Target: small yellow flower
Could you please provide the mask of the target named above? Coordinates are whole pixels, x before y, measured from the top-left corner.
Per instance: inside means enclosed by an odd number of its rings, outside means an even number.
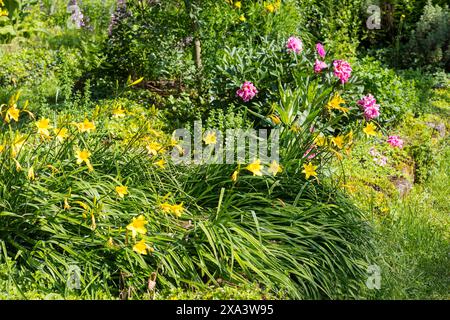
[[[166,161],[164,159],[160,159],[160,160],[155,162],[155,166],[156,165],[162,169],[164,169],[166,164]]]
[[[249,171],[253,173],[253,176],[262,176],[262,171],[261,171],[263,167],[260,163],[262,162],[258,159],[248,165],[246,168]]]
[[[272,174],[274,175],[272,176],[276,176],[277,174],[282,172],[282,168],[276,160],[273,160],[270,165],[268,169],[268,172]]]
[[[150,142],[146,147],[147,150],[149,154],[155,156],[157,155],[160,150],[161,152],[162,146],[157,142]]]
[[[147,255],[147,254],[148,249],[151,253],[153,250],[154,249],[149,248],[147,244],[146,244],[144,239],[142,239],[133,246],[133,251],[134,251],[142,255]]]
[[[125,113],[126,111],[121,107],[123,106],[118,106],[120,107],[115,108],[112,113],[113,113],[113,118],[116,118],[125,117]]]
[[[214,132],[208,132],[204,138],[203,139],[206,145],[216,144],[217,142],[216,132],[212,131]]]
[[[85,121],[79,123],[75,123],[79,131],[79,132],[83,133],[84,132],[88,132],[95,131],[96,127],[94,122],[93,121],[91,122],[87,119],[83,120]]]
[[[55,128],[54,131],[56,138],[59,142],[63,142],[64,140],[67,136],[68,129],[66,128]]]
[[[334,109],[342,111],[345,113],[346,113],[350,110],[348,108],[340,106],[342,105],[340,104],[345,104],[346,102],[345,100],[341,98],[339,94],[337,94],[328,102],[327,106],[329,110]]]
[[[309,179],[310,176],[317,176],[317,172],[315,171],[318,167],[319,166],[315,166],[310,162],[307,164],[303,164],[304,169],[303,169],[302,173],[305,173],[306,179]]]
[[[175,215],[176,217],[180,217],[182,214],[184,210],[183,203],[172,205],[166,202],[160,205],[161,208],[164,213],[171,213]]]
[[[160,206],[163,212],[167,213],[171,212],[172,206],[172,205],[166,202],[164,204],[163,202]]]
[[[276,125],[280,124],[281,122],[280,118],[274,114],[270,114],[272,115],[269,115],[269,117],[273,122]]]
[[[133,218],[131,223],[128,225],[127,225],[126,229],[132,233],[132,237],[133,239],[135,238],[137,234],[143,234],[143,235],[147,233],[147,229],[145,227],[146,224],[148,223],[143,215],[139,215],[137,218]]]
[[[17,123],[19,120],[20,110],[16,108],[18,107],[15,104],[9,108],[6,113],[6,119],[5,119],[8,124],[11,120],[12,119],[16,121]]]
[[[31,166],[28,170],[27,177],[30,180],[34,180],[35,178],[34,168],[32,167]]]
[[[128,187],[126,186],[116,186],[115,189],[120,198],[124,198],[124,196],[128,194]]]
[[[182,214],[184,210],[183,203],[178,204],[172,205],[172,206],[171,210],[173,214],[177,217],[180,217]]]
[[[341,135],[340,135],[336,137],[332,137],[331,139],[332,143],[340,149],[342,149],[344,144],[344,137]]]
[[[77,157],[76,163],[78,164],[82,164],[84,161],[88,167],[89,171],[92,171],[93,169],[93,168],[90,162],[89,158],[91,155],[91,153],[87,150],[85,149],[81,151],[79,150],[76,151],[76,159]]]
[[[326,144],[327,141],[325,136],[321,135],[320,135],[316,137],[314,141],[314,144],[320,147],[321,146],[327,145]]]
[[[241,22],[245,22],[246,21],[246,17],[244,15],[240,15],[239,19]]]
[[[242,5],[241,1],[238,1],[234,3],[234,7],[238,9],[241,9]]]
[[[376,136],[377,132],[376,131],[376,126],[372,123],[368,123],[364,129],[363,127],[363,132],[368,136]]]
[[[276,9],[275,8],[274,4],[270,3],[269,4],[265,4],[265,9],[269,12],[271,13],[275,12]]]
[[[236,171],[234,171],[231,177],[231,180],[234,182],[236,182],[238,178],[238,175],[239,173],[237,169]]]
[[[49,129],[51,128],[50,124],[50,120],[46,118],[43,118],[36,122],[37,130],[38,128],[38,135],[39,133],[42,137],[49,138],[50,136]]]
[[[0,145],[0,153],[3,152],[3,151],[5,147],[5,145]]]

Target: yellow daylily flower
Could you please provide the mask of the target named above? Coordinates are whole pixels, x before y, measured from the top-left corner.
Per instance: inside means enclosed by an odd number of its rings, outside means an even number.
[[[155,162],[155,166],[156,165],[162,169],[164,169],[166,164],[166,161],[164,159],[160,159],[160,160]]]
[[[253,173],[253,176],[262,176],[262,171],[261,171],[263,167],[260,163],[262,162],[258,159],[248,165],[246,168],[249,171]]]
[[[89,171],[93,171],[93,168],[90,162],[89,158],[91,155],[91,154],[88,150],[84,149],[85,150],[77,150],[76,153],[76,163],[78,164],[82,164],[84,161],[88,167]]]
[[[273,122],[276,125],[280,124],[281,122],[280,118],[274,114],[270,114],[272,115],[269,115],[269,117]]]
[[[271,13],[275,12],[276,9],[275,8],[274,4],[270,3],[266,4],[265,5],[265,10]]]
[[[150,142],[146,147],[147,150],[150,155],[156,156],[158,153],[162,148],[161,144],[160,144],[157,142]]]
[[[315,171],[318,167],[319,166],[315,166],[310,162],[307,164],[303,164],[304,169],[303,169],[302,173],[304,173],[307,180],[311,176],[317,176],[317,172]]]
[[[216,144],[217,142],[216,132],[212,131],[214,132],[208,132],[204,138],[203,139],[206,145]]]
[[[320,147],[323,146],[325,146],[327,141],[326,137],[322,135],[320,135],[316,137],[314,141],[314,144]]]
[[[160,205],[160,206],[162,210],[162,211],[166,213],[171,212],[172,206],[172,205],[166,202],[161,204]]]
[[[135,238],[137,234],[143,234],[143,235],[147,233],[147,229],[145,227],[146,224],[148,223],[143,215],[139,215],[137,218],[133,218],[131,223],[128,225],[127,225],[126,229],[132,233],[132,237],[133,239]]]
[[[238,9],[241,9],[242,5],[241,1],[238,1],[234,3],[234,7]]]
[[[184,210],[183,203],[172,205],[166,202],[164,204],[163,202],[160,206],[165,213],[171,213],[175,215],[176,217],[180,217],[182,214]]]
[[[270,165],[268,169],[268,172],[272,174],[274,176],[278,175],[277,174],[282,172],[282,168],[280,164],[275,160],[273,160]]]
[[[125,117],[125,115],[126,111],[121,107],[123,106],[120,106],[118,107],[114,109],[113,108],[112,114],[113,112],[113,118],[116,118]]]
[[[144,239],[142,239],[133,246],[133,251],[134,251],[142,255],[147,255],[147,252],[153,252],[154,250],[154,249],[150,247],[146,244]]]
[[[11,120],[15,120],[17,122],[19,121],[20,111],[15,104],[9,108],[6,113],[6,117],[5,119],[8,124]]]
[[[341,98],[339,94],[337,94],[328,102],[327,106],[329,110],[334,109],[339,110],[345,113],[346,113],[350,110],[348,108],[340,106],[342,105],[340,104],[345,104],[346,102],[345,100]]]
[[[376,136],[377,132],[376,131],[376,127],[373,123],[369,123],[363,128],[363,132],[368,136]]]
[[[75,126],[78,128],[79,132],[83,133],[84,132],[88,132],[95,131],[96,127],[94,122],[92,120],[92,122],[87,119],[83,120],[85,121],[79,123],[75,123]]]
[[[63,127],[64,128],[55,128],[54,131],[56,138],[59,142],[63,142],[66,137],[67,137],[68,129]]]
[[[183,203],[178,204],[172,205],[172,209],[171,207],[172,212],[176,217],[180,217],[182,214],[184,210]]]
[[[341,135],[340,135],[336,137],[332,137],[331,139],[332,143],[340,149],[342,149],[344,144],[344,137]]]
[[[51,128],[50,124],[50,120],[48,118],[45,118],[41,119],[35,123],[37,127],[38,131],[38,135],[39,133],[42,137],[49,138],[50,136],[50,134],[49,129]]]
[[[126,186],[120,185],[122,186],[116,186],[115,189],[120,198],[124,198],[124,196],[128,194],[128,187]]]

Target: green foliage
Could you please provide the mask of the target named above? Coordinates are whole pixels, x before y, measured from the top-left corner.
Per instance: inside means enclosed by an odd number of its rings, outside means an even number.
[[[185,8],[181,1],[168,1],[158,4],[152,2],[138,1],[134,0],[118,6],[114,14],[114,19],[110,27],[111,34],[106,43],[107,61],[108,71],[122,78],[131,74],[134,78],[144,76],[146,80],[156,80],[161,78],[188,82],[193,72],[193,63],[189,58],[191,50],[187,50],[186,39],[189,34],[185,28],[187,24],[187,17]]]
[[[416,86],[416,82],[421,81],[420,75],[411,79],[404,79],[392,69],[383,67],[381,63],[370,57],[366,57],[358,61],[354,68],[364,84],[364,91],[373,95],[381,106],[380,110],[381,114],[379,120],[384,124],[392,125],[398,123],[407,110],[417,110],[421,107],[420,100],[420,93]]]
[[[417,24],[415,29],[412,33],[409,44],[410,53],[416,65],[423,65],[440,66],[444,67],[448,70],[450,70],[450,50],[449,46],[450,42],[450,12],[447,5],[442,8],[437,5],[434,7],[430,0],[426,6],[425,6],[423,14]]]
[[[362,4],[363,0],[349,0],[341,1],[327,0],[323,1],[310,0],[306,1],[297,1],[298,6],[303,25],[306,26],[307,31],[312,33],[315,38],[324,41],[330,47],[332,47],[336,54],[344,58],[349,58],[356,55],[356,50],[359,44],[359,36],[361,29],[363,19],[361,13],[363,9]]]

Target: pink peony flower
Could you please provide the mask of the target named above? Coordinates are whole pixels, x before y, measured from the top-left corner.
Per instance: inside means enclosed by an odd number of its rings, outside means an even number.
[[[245,102],[247,102],[254,98],[254,97],[258,92],[258,91],[252,82],[246,81],[241,85],[240,89],[237,90],[236,95],[240,97]]]
[[[368,94],[362,98],[357,102],[358,104],[365,108],[373,105],[376,104],[376,99],[372,96],[374,95]]]
[[[301,40],[298,38],[293,36],[289,38],[286,44],[287,51],[289,52],[293,52],[296,54],[300,53],[303,49],[303,44]]]
[[[340,79],[342,84],[346,83],[350,77],[351,75],[352,69],[350,65],[347,61],[343,60],[336,60],[333,62],[334,70],[334,75]]]
[[[317,59],[315,61],[314,67],[314,71],[315,73],[319,73],[328,66],[327,65],[325,62],[324,62]]]
[[[379,108],[380,108],[379,104],[376,104],[376,99],[370,94],[368,94],[360,99],[357,103],[361,106],[363,107],[365,119],[368,120],[378,117],[380,115]]]
[[[403,140],[398,136],[396,135],[392,135],[394,136],[389,136],[387,142],[393,147],[397,147],[401,149],[403,146]]]
[[[364,110],[364,115],[366,120],[370,120],[375,118],[379,116],[380,114],[379,110],[379,106],[380,105],[376,104],[375,105],[367,107]]]
[[[326,53],[324,48],[322,44],[321,43],[317,43],[316,46],[316,50],[319,55],[322,59],[325,58]]]

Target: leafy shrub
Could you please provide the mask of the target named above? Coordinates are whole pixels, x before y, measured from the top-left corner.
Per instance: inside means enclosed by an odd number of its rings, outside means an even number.
[[[365,91],[374,95],[381,106],[381,112],[380,121],[392,125],[399,122],[407,110],[419,110],[420,106],[419,100],[420,94],[416,88],[416,82],[421,80],[419,76],[416,81],[414,78],[408,80],[404,79],[393,70],[382,66],[380,62],[372,58],[367,57],[360,60],[355,66],[355,70],[363,83]]]
[[[106,43],[107,65],[111,66],[108,70],[112,73],[123,78],[131,75],[135,78],[143,76],[148,80],[157,80],[161,78],[187,81],[193,71],[193,64],[189,57],[190,53],[183,42],[188,36],[186,29],[187,23],[187,16],[182,4],[174,0],[161,3],[137,1],[136,0],[125,3],[119,3],[110,26],[110,36]]]
[[[314,0],[297,1],[298,6],[302,23],[306,28],[308,32],[311,32],[316,39],[320,39],[326,43],[328,47],[332,47],[336,54],[344,58],[349,58],[356,54],[356,50],[359,44],[361,28],[363,19],[361,14],[363,9],[362,0],[347,0],[337,2],[333,0],[318,1]]]
[[[413,60],[416,60],[415,65],[421,65],[440,66],[444,67],[448,70],[450,70],[450,50],[449,46],[450,42],[450,12],[447,6],[441,8],[439,5],[433,6],[430,0],[426,6],[425,6],[423,14],[417,23],[416,27],[411,36],[408,48]]]

